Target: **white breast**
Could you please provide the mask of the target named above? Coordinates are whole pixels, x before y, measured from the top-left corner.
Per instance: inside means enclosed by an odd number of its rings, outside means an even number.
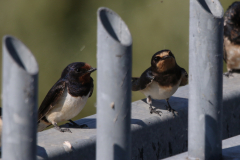
[[[225,49],[227,53],[227,64],[228,70],[233,69],[240,69],[240,49],[239,45],[232,44],[229,40],[228,38],[224,38],[224,43]]]
[[[150,96],[149,95],[154,99],[166,99],[170,97],[175,93],[178,88],[181,81],[180,79],[179,81],[175,86],[167,87],[164,88],[159,86],[159,84],[155,81],[154,81],[143,90],[140,91],[143,92],[146,97]]]
[[[68,120],[73,118],[77,115],[78,115],[85,105],[89,96],[90,92],[89,92],[87,96],[79,97],[74,97],[69,94],[67,90],[67,88],[65,88],[65,90],[58,102],[56,104],[55,103],[53,108],[46,116],[47,120],[52,123],[54,122],[58,123],[59,122]]]

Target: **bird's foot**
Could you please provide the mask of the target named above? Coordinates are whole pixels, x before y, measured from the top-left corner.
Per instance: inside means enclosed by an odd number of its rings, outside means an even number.
[[[54,128],[59,131],[62,132],[68,132],[72,133],[70,129],[68,128],[64,128],[64,129],[57,126],[58,127],[55,126]]]
[[[68,132],[72,133],[70,129],[68,128],[64,128],[64,129],[59,127],[55,121],[54,123],[51,124],[53,124],[55,129],[61,132]]]
[[[166,105],[167,110],[170,112],[172,112],[173,116],[175,117],[178,113],[178,112],[169,106]]]
[[[71,120],[68,120],[72,123],[66,123],[70,126],[76,128],[87,128],[89,127],[85,124],[80,125]]]
[[[163,113],[160,111],[158,111],[154,109],[151,107],[149,107],[150,113],[150,114],[154,113],[159,115],[160,116],[162,115],[159,113]]]
[[[234,77],[233,74],[233,72],[231,71],[229,71],[223,74],[223,75],[229,78],[230,77]]]

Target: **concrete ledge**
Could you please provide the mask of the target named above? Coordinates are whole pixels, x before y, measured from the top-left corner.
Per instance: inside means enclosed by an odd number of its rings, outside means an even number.
[[[132,137],[132,159],[136,160],[149,159],[161,159],[187,151],[187,131],[188,109],[188,86],[180,88],[170,99],[171,106],[178,111],[178,115],[174,119],[173,115],[165,110],[166,101],[153,101],[153,105],[162,111],[163,113],[161,117],[154,114],[149,114],[149,107],[143,99],[132,103],[132,119],[131,123]],[[96,114],[88,117],[75,121],[80,124],[86,123],[89,127],[88,129],[71,129],[73,133],[61,133],[53,129],[38,133],[38,138],[37,155],[38,159],[56,159],[60,160],[67,159],[76,160],[74,159],[88,160],[95,159],[96,129]],[[224,92],[223,99],[223,128],[222,133],[224,139],[240,134],[240,88],[240,75],[234,74],[234,77],[226,78],[224,76],[224,84],[223,88]],[[67,143],[63,142],[67,141]]]

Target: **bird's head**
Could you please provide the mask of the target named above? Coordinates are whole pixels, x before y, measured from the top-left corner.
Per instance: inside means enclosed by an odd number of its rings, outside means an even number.
[[[231,25],[235,25],[236,27],[240,27],[240,2],[235,2],[231,4],[225,13],[224,18],[224,24],[225,26],[227,22],[229,24]]]
[[[232,41],[236,44],[240,44],[240,33],[239,35],[240,29],[240,2],[234,2],[233,4],[229,6],[229,7],[225,13],[224,18],[224,35],[226,36]]]
[[[72,81],[76,81],[82,83],[86,83],[90,81],[90,74],[96,70],[97,69],[92,67],[88,64],[83,62],[76,62],[69,64],[63,71],[61,77],[62,78],[68,79]]]
[[[151,63],[151,68],[158,72],[164,72],[174,67],[175,67],[176,63],[175,58],[173,54],[170,50],[162,50],[160,51],[159,51],[152,56]]]

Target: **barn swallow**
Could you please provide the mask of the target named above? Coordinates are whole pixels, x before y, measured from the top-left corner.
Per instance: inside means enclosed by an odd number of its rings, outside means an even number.
[[[229,6],[229,7],[225,13],[224,18],[224,59],[226,63],[228,72],[224,74],[227,76],[231,75],[231,73],[240,71],[240,2],[234,2],[233,4]]]
[[[175,93],[179,86],[183,86],[187,84],[188,82],[188,75],[185,69],[184,69],[177,65],[175,58],[173,54],[170,50],[161,50],[156,53],[152,56],[151,63],[151,67],[144,71],[140,77],[141,78],[132,78],[132,91],[141,91],[147,98],[147,103],[151,106],[149,107],[150,111],[150,114],[155,113],[160,115],[161,111],[157,111],[152,108],[152,99],[165,99],[167,103],[166,109],[174,114],[175,110],[170,106],[169,101],[170,96],[171,96]]]
[[[75,125],[78,125],[70,119],[74,117],[79,114],[81,110],[82,110],[86,103],[88,98],[91,97],[94,87],[93,83],[93,79],[89,75],[97,69],[92,67],[88,64],[83,62],[76,62],[68,65],[62,72],[61,77],[53,86],[49,91],[43,101],[38,111],[38,132],[44,130],[47,126],[53,125],[55,129],[59,130],[61,132],[71,132],[70,129],[63,129],[58,126],[57,123],[67,120],[71,122]],[[81,128],[87,125],[81,125],[80,128]]]

